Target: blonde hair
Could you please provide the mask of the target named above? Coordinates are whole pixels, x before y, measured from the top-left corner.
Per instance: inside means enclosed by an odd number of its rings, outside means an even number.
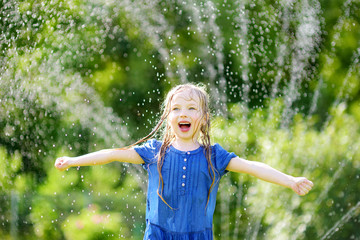
[[[147,140],[154,136],[163,125],[165,122],[165,125],[162,134],[162,144],[160,150],[158,154],[157,164],[157,168],[159,175],[159,187],[157,193],[158,195],[167,206],[173,209],[165,200],[162,195],[163,191],[164,183],[161,171],[164,161],[166,151],[175,137],[174,133],[171,130],[171,126],[167,122],[167,118],[171,110],[171,102],[175,95],[182,91],[189,90],[197,96],[199,100],[199,106],[202,113],[203,119],[199,122],[203,123],[201,125],[197,125],[197,129],[195,129],[194,134],[195,134],[200,126],[200,134],[199,138],[200,142],[204,148],[204,153],[207,160],[209,174],[212,180],[210,188],[208,192],[206,208],[209,201],[210,194],[214,186],[215,182],[215,169],[212,163],[211,158],[211,144],[209,132],[210,132],[210,118],[209,97],[207,93],[204,85],[187,83],[189,84],[185,84],[179,85],[171,89],[168,93],[165,100],[162,105],[162,114],[158,123],[148,135],[131,145],[125,148],[129,148]]]

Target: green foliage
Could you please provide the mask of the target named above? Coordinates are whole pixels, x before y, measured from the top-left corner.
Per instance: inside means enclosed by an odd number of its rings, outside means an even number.
[[[120,214],[111,212],[99,212],[97,205],[90,205],[87,209],[83,210],[81,214],[77,215],[71,216],[65,221],[68,223],[63,225],[63,230],[67,239],[78,239],[91,240],[110,239],[114,239],[125,238],[126,239],[130,237],[130,232],[128,229],[124,229],[124,224]],[[119,234],[119,225],[121,234]]]
[[[10,191],[14,186],[14,184],[16,180],[16,173],[20,170],[21,166],[21,155],[17,152],[14,154],[10,156],[7,153],[5,148],[0,146],[0,191],[3,192],[9,193]],[[21,183],[19,187],[21,190]]]
[[[213,132],[214,140],[227,147],[241,157],[248,159],[264,162],[277,169],[294,176],[305,176],[313,181],[315,185],[310,194],[304,197],[299,197],[291,191],[267,183],[255,181],[252,177],[230,173],[231,184],[236,186],[242,192],[234,195],[234,191],[226,191],[228,183],[220,186],[221,201],[228,197],[233,204],[229,205],[229,214],[228,218],[232,221],[239,219],[241,224],[230,229],[231,234],[236,227],[249,230],[240,232],[240,239],[244,239],[250,236],[257,236],[257,239],[310,239],[316,236],[320,238],[344,215],[357,205],[359,201],[357,194],[360,190],[358,181],[360,174],[359,168],[360,162],[360,130],[359,119],[345,111],[345,103],[331,110],[330,121],[319,131],[314,127],[316,123],[313,118],[305,118],[300,115],[296,115],[292,127],[285,129],[279,127],[280,123],[277,117],[284,108],[280,101],[270,102],[266,110],[258,109],[245,119],[240,105],[233,105],[231,113],[232,121],[219,117],[215,119]],[[343,222],[343,228],[334,235],[335,239],[350,239],[360,233],[356,228],[358,213],[354,213],[353,218]],[[216,217],[220,219],[226,218],[220,208],[217,208]],[[242,199],[240,205],[236,205],[236,198],[240,196],[247,196]],[[214,225],[217,226],[215,233],[221,235],[225,233],[221,231],[220,225]],[[358,104],[354,104],[352,111],[359,112],[360,108]],[[242,217],[235,214],[241,213]]]

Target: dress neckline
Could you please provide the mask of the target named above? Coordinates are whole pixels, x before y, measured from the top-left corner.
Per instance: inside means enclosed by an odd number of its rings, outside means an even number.
[[[173,145],[170,145],[170,150],[173,152],[181,154],[193,154],[197,153],[203,149],[203,146],[201,145],[196,149],[188,151],[184,151],[176,149]]]

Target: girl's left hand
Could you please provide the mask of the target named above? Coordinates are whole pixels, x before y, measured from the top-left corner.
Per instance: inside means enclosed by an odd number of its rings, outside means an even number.
[[[55,164],[55,166],[58,170],[63,171],[69,168],[70,166],[71,168],[71,159],[73,158],[69,157],[64,156],[64,157],[57,158]]]
[[[314,184],[310,181],[304,177],[295,177],[292,179],[293,181],[290,186],[291,189],[299,195],[302,196],[306,195],[312,188]]]

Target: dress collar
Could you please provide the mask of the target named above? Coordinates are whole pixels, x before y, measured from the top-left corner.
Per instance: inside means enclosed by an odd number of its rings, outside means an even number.
[[[183,151],[179,150],[174,147],[172,146],[174,145],[170,145],[170,151],[180,154],[185,154],[189,155],[191,154],[195,154],[201,151],[202,149],[203,151],[203,146],[201,146],[198,148],[194,150],[188,151]]]

